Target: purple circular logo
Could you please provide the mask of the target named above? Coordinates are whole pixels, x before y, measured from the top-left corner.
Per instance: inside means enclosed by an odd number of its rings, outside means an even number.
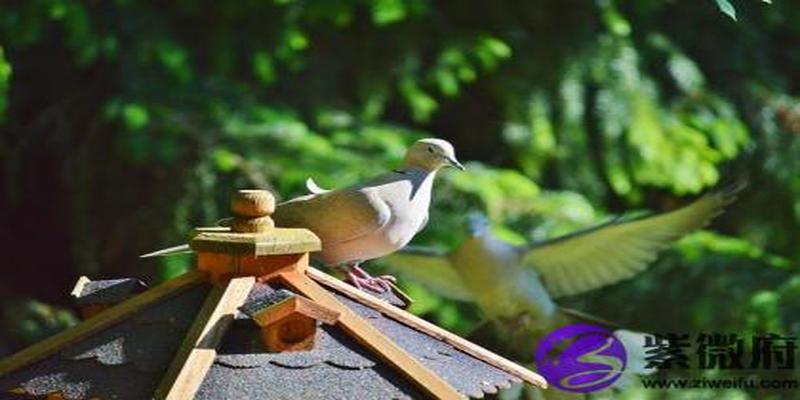
[[[552,332],[541,340],[535,355],[535,362],[539,371],[551,385],[563,390],[573,392],[589,392],[599,390],[607,387],[614,383],[621,375],[626,365],[627,358],[624,346],[609,330],[598,326],[586,324],[575,324],[560,328]]]

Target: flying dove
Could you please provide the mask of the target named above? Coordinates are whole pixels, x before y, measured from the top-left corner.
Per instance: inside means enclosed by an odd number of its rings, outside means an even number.
[[[391,276],[372,277],[359,267],[361,262],[388,255],[405,246],[427,223],[433,182],[437,171],[443,167],[449,166],[464,170],[463,166],[456,159],[453,146],[445,140],[432,138],[416,141],[407,151],[401,168],[377,177],[365,183],[334,190],[326,190],[316,187],[317,191],[278,204],[275,211],[271,216],[277,226],[309,229],[321,239],[323,249],[312,256],[325,265],[344,268],[350,281],[359,288],[365,287],[380,292],[387,290]],[[182,245],[154,252],[141,256],[146,257],[174,254],[189,251],[188,246]]]
[[[419,282],[443,296],[464,301],[474,301],[490,321],[515,321],[499,325],[504,343],[526,344],[508,352],[527,355],[533,347],[533,340],[561,326],[578,321],[598,322],[596,318],[557,306],[553,299],[586,292],[630,278],[646,269],[655,260],[658,253],[688,233],[705,226],[735,199],[736,194],[744,186],[740,185],[708,194],[688,205],[671,212],[633,219],[620,219],[554,239],[517,247],[493,236],[485,216],[472,215],[470,219],[470,235],[459,247],[449,252],[439,252],[428,249],[405,249],[381,260],[394,272]],[[644,347],[629,345],[629,371],[642,373],[653,372],[644,368]],[[614,334],[625,343],[644,343],[643,334],[618,329]]]

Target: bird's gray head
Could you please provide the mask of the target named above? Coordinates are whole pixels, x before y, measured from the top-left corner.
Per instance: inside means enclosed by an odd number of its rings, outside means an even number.
[[[443,167],[449,166],[464,170],[464,167],[460,164],[456,158],[453,146],[445,140],[433,138],[426,138],[415,142],[407,151],[404,162],[404,166],[408,168],[413,167],[429,171],[435,171]]]
[[[489,226],[490,226],[488,218],[482,213],[477,212],[473,212],[469,214],[467,223],[469,235],[472,237],[480,237],[485,235],[489,230]]]

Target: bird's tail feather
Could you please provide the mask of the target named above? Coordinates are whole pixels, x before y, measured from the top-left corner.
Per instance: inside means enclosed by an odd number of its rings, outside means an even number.
[[[325,189],[319,186],[313,179],[313,178],[308,177],[306,181],[306,187],[310,194],[318,194],[325,193],[330,191],[329,189]]]
[[[184,244],[182,245],[174,246],[152,252],[146,254],[140,255],[140,258],[146,258],[155,257],[168,256],[187,253],[191,253],[192,251],[188,244]]]
[[[558,308],[559,316],[568,323],[582,322],[602,326],[612,331],[614,336],[622,343],[626,351],[626,356],[627,360],[625,370],[625,376],[644,375],[648,375],[655,372],[657,368],[648,367],[647,342],[647,337],[652,335],[644,333],[623,329],[617,324],[602,319],[589,314],[563,307]],[[621,378],[620,385],[614,386],[623,386],[627,380]]]
[[[622,343],[626,351],[627,360],[625,368],[627,372],[631,372],[641,375],[648,375],[657,371],[653,366],[648,367],[647,342],[647,337],[653,336],[649,334],[622,329],[618,329],[613,332],[615,337]]]

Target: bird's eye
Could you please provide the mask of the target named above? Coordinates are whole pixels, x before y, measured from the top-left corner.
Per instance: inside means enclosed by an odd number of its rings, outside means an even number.
[[[427,149],[429,153],[434,153],[434,150],[432,146],[428,146],[428,148]]]

